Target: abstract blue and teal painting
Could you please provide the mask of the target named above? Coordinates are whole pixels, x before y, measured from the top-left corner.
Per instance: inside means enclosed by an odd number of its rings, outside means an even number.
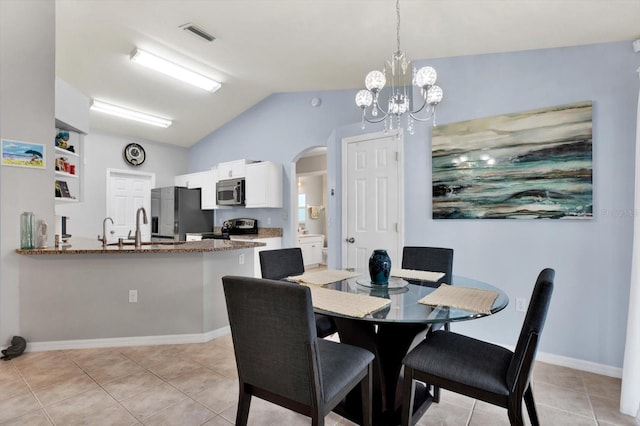
[[[593,211],[592,180],[592,103],[587,101],[578,103],[502,115],[439,126],[433,129],[432,142],[432,181],[433,193],[432,212],[434,219],[590,219]]]

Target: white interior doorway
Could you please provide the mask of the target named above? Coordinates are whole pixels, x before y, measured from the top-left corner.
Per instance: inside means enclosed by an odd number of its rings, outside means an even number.
[[[386,249],[393,264],[399,266],[403,245],[404,189],[402,160],[403,142],[401,132],[381,133],[372,134],[342,139],[342,266],[366,271],[368,264],[368,260],[374,249]]]
[[[321,266],[326,263],[330,246],[327,229],[327,205],[328,201],[327,186],[327,168],[326,147],[314,147],[300,153],[292,164],[291,207],[291,212],[294,241],[294,246],[300,246],[303,251],[303,258],[306,268]]]
[[[119,238],[127,238],[130,232],[134,236],[136,224],[136,212],[139,207],[143,207],[147,213],[148,223],[144,225],[141,218],[141,236],[143,241],[150,241],[151,234],[150,230],[151,218],[150,214],[151,200],[151,190],[155,185],[155,174],[113,169],[107,169],[106,203],[107,207],[106,217],[112,217],[114,224],[107,223],[108,230],[107,235],[109,242],[115,242]]]

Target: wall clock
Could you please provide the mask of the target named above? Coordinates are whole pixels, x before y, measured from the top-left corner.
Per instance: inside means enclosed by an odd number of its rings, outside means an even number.
[[[142,164],[145,160],[146,156],[144,148],[140,145],[136,143],[129,143],[124,149],[124,158],[126,162],[133,166],[138,166]]]

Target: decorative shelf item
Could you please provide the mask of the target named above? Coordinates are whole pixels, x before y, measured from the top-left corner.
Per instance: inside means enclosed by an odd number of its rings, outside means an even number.
[[[55,194],[56,198],[73,198],[71,195],[66,181],[60,180],[56,180],[55,183]]]
[[[82,156],[83,136],[77,132],[70,129],[60,128],[56,128],[55,145],[54,149],[55,159],[54,167],[55,171],[55,184],[56,188],[55,199],[56,202],[67,202],[71,200],[78,203],[82,198],[82,170],[83,158]]]

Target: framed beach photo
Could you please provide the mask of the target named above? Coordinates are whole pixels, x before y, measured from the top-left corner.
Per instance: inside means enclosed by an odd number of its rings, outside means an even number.
[[[45,157],[46,153],[44,144],[35,143],[2,139],[2,165],[43,169],[46,167]]]

